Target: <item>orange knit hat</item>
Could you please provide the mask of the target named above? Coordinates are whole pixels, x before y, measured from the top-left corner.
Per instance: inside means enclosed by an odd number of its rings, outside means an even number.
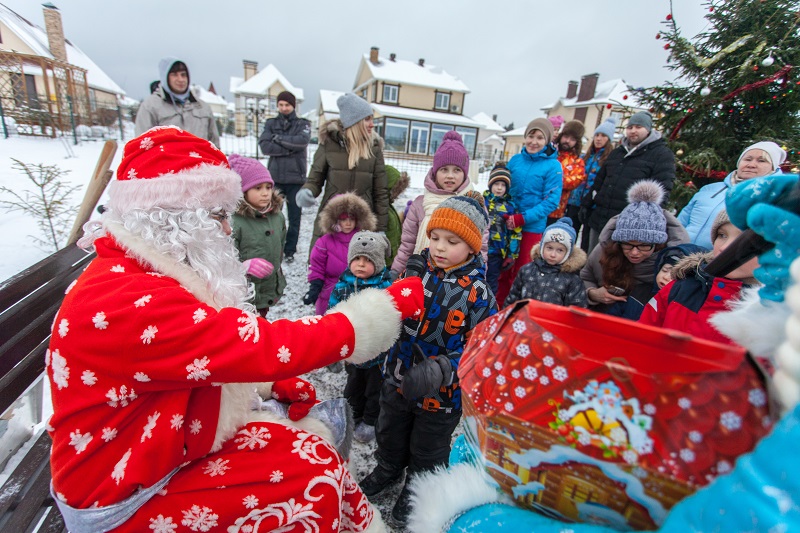
[[[484,234],[488,225],[488,216],[483,205],[473,198],[468,196],[454,196],[443,201],[433,212],[429,221],[426,232],[429,238],[433,229],[442,229],[450,231],[458,236],[466,242],[472,253],[476,254],[480,253]]]

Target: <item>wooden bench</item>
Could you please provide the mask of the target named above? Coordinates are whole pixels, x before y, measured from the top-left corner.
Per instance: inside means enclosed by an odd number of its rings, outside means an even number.
[[[14,405],[20,405],[19,399],[25,397],[28,405],[33,404],[41,416],[42,375],[45,365],[45,353],[49,344],[51,327],[66,290],[94,257],[72,244],[3,283],[0,287],[0,413],[5,413]],[[42,431],[40,435],[30,437],[35,440],[0,490],[0,531],[17,533],[38,532],[66,532],[64,521],[50,495],[50,467],[49,458],[51,441],[47,432]]]

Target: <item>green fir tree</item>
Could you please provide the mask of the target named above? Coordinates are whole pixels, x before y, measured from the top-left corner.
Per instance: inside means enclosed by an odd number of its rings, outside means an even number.
[[[800,156],[800,0],[713,0],[705,3],[707,26],[703,32],[691,39],[685,37],[671,12],[666,15],[663,28],[656,36],[670,53],[666,65],[677,74],[676,80],[661,86],[635,90],[643,107],[649,108],[676,155],[679,175],[671,196],[671,204],[680,210],[700,186],[722,179],[734,168],[742,149],[757,141],[770,140],[785,148],[789,156],[783,170],[797,172],[796,164]]]

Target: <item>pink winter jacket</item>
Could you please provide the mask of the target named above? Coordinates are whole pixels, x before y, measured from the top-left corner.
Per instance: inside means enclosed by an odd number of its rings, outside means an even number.
[[[391,270],[400,273],[405,269],[408,259],[414,252],[420,227],[423,222],[427,225],[424,204],[424,194],[414,199],[405,216],[402,227],[401,243],[396,256],[391,266]],[[424,179],[424,187],[428,193],[441,196],[440,202],[452,196],[462,195],[474,188],[467,177],[464,182],[453,194],[442,189],[436,184],[432,167]],[[483,235],[481,253],[484,263],[488,260],[488,226]]]

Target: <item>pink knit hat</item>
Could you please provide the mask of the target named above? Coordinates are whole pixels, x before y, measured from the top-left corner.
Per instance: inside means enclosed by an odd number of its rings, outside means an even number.
[[[246,192],[250,189],[264,183],[275,185],[270,173],[265,166],[258,161],[254,159],[242,156],[233,153],[228,159],[231,169],[237,173],[241,178],[241,186],[242,192]]]
[[[433,160],[433,170],[434,176],[441,167],[452,164],[458,166],[467,176],[469,168],[469,156],[461,137],[456,131],[451,130],[445,133],[441,144],[435,152]]]

